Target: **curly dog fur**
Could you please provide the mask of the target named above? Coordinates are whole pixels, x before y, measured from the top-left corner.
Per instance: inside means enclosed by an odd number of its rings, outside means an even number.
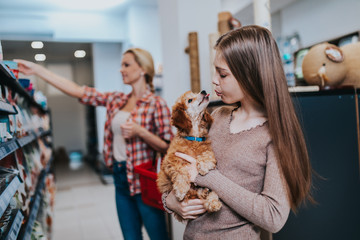
[[[197,161],[197,167],[199,174],[204,175],[216,167],[216,162],[214,154],[211,147],[211,143],[208,139],[208,132],[213,120],[211,116],[206,109],[209,102],[209,95],[204,91],[198,94],[188,91],[178,98],[172,110],[172,125],[177,128],[177,133],[170,145],[166,155],[162,163],[160,172],[158,173],[157,185],[161,193],[170,193],[173,189],[176,197],[179,201],[185,201],[189,199],[199,198],[205,200],[204,207],[210,212],[218,211],[221,207],[221,203],[216,193],[206,188],[196,186],[190,182],[190,177],[186,167],[190,163],[174,155],[178,152],[184,153],[193,156]],[[190,141],[184,137],[191,137],[204,138],[203,141]],[[181,221],[185,221],[181,216],[175,214],[175,218]]]

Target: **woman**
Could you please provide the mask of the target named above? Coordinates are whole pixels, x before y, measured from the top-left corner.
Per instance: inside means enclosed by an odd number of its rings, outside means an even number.
[[[15,60],[18,64],[20,72],[27,75],[35,74],[50,84],[72,97],[79,98],[81,103],[96,106],[105,106],[107,110],[104,135],[104,158],[108,167],[112,166],[116,191],[116,205],[121,228],[124,238],[129,240],[142,239],[141,227],[143,222],[151,239],[168,239],[166,229],[165,217],[162,211],[144,204],[141,199],[141,193],[139,179],[134,173],[134,166],[154,160],[157,151],[165,154],[172,136],[170,121],[170,110],[163,99],[154,95],[154,90],[152,82],[154,74],[154,67],[153,60],[149,52],[138,48],[133,48],[126,51],[123,55],[121,66],[121,72],[124,84],[130,85],[133,89],[129,95],[121,92],[114,92],[100,93],[96,89],[85,86],[80,86],[69,80],[55,74],[43,67],[34,63],[23,60]]]
[[[196,158],[180,153],[176,154],[189,162],[189,173],[195,185],[209,188],[216,192],[224,204],[218,212],[206,213],[201,200],[197,199],[179,203],[172,192],[162,197],[168,210],[176,212],[188,220],[183,239],[260,239],[260,227],[270,232],[276,232],[280,230],[287,220],[290,209],[294,211],[305,199],[312,199],[309,193],[311,185],[311,169],[304,137],[288,92],[286,81],[278,49],[275,41],[267,29],[257,26],[246,26],[227,33],[220,37],[216,44],[216,57],[214,63],[216,70],[216,74],[213,80],[216,94],[227,104],[234,104],[239,103],[237,107],[222,107],[215,110],[212,114],[214,121],[209,134],[217,162],[217,169],[211,171],[205,176],[199,175],[196,166]]]

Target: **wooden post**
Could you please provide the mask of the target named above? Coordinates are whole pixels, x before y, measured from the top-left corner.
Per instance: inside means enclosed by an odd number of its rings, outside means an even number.
[[[199,58],[198,45],[198,41],[197,32],[190,32],[188,36],[189,45],[185,50],[185,52],[189,54],[190,62],[191,85],[191,91],[195,93],[201,92],[200,91],[200,75]]]
[[[223,12],[218,13],[218,32],[222,35],[231,30],[230,21],[232,17],[232,15],[231,13],[227,11],[223,11]]]

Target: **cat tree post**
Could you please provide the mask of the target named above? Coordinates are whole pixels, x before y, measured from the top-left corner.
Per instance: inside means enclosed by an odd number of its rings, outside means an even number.
[[[191,91],[195,92],[196,93],[200,92],[200,75],[199,58],[198,43],[198,39],[197,32],[190,32],[188,35],[189,46],[185,49],[185,51],[188,55],[189,53],[190,65],[191,85]]]

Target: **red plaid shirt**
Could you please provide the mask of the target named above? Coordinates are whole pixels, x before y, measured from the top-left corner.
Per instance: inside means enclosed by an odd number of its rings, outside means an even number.
[[[148,90],[136,104],[135,108],[131,113],[131,117],[132,121],[147,129],[149,131],[155,134],[164,140],[169,141],[172,139],[173,135],[170,123],[170,111],[165,101],[160,97],[155,95]],[[111,166],[113,161],[113,135],[111,127],[111,121],[117,112],[124,107],[128,100],[129,96],[121,92],[113,92],[99,93],[96,89],[85,86],[85,94],[78,100],[82,103],[95,106],[105,106],[107,111],[104,133],[104,145],[103,149],[104,159],[107,166]],[[141,193],[140,187],[139,176],[134,173],[134,166],[149,162],[154,160],[156,152],[139,137],[135,137],[126,141],[127,165],[127,177],[129,184],[131,196],[140,193]]]

